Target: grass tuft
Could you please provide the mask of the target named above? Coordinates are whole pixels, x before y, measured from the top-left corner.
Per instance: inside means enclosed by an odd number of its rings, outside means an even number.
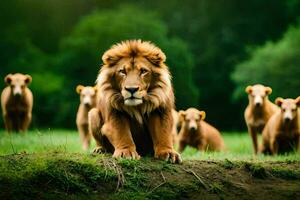
[[[246,170],[254,177],[258,178],[263,179],[267,177],[267,173],[264,167],[259,164],[255,163],[253,163],[245,162],[244,165],[243,165]]]

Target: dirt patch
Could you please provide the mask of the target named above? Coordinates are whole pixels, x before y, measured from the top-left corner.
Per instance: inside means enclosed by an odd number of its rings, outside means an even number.
[[[221,161],[207,160],[188,160],[180,165],[175,165],[149,158],[145,158],[139,161],[121,159],[117,160],[113,159],[108,155],[92,155],[61,153],[49,153],[47,154],[27,154],[9,155],[0,157],[0,199],[62,199],[87,199],[170,199],[296,199],[300,197],[300,162],[246,162],[225,160]]]

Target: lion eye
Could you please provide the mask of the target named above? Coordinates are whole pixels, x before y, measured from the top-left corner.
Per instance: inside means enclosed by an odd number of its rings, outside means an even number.
[[[147,69],[143,68],[142,67],[140,71],[141,75],[147,74],[146,73],[149,71]]]
[[[118,71],[120,75],[126,75],[126,73],[125,69],[121,69]]]

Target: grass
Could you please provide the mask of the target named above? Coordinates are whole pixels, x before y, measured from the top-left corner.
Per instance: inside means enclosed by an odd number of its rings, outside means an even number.
[[[182,154],[184,161],[182,165],[177,165],[147,157],[140,160],[114,159],[109,155],[95,155],[90,153],[94,145],[94,141],[88,152],[82,151],[78,131],[64,130],[36,130],[23,134],[7,134],[0,130],[0,199],[160,199],[234,199],[238,197],[242,199],[254,199],[258,193],[268,199],[295,199],[300,196],[300,153],[293,153],[286,155],[274,156],[252,155],[252,147],[250,138],[247,133],[224,133],[223,137],[227,147],[227,151],[218,153],[208,152],[204,153],[188,147]]]
[[[77,131],[67,130],[34,130],[36,131],[31,131],[24,135],[20,134],[7,134],[3,131],[0,131],[0,155],[19,153],[26,152],[26,153],[53,152],[53,151],[73,153],[90,153],[95,143],[93,142],[89,151],[88,152],[84,152],[81,148],[79,137]],[[207,153],[200,152],[193,148],[189,147],[186,148],[182,155],[183,159],[194,160],[194,159],[209,160],[220,160],[243,161],[285,161],[287,162],[300,161],[300,153],[292,153],[287,155],[271,156],[258,155],[253,157],[251,139],[247,133],[231,132],[233,133],[226,133],[222,134],[227,148],[226,152],[205,152]]]

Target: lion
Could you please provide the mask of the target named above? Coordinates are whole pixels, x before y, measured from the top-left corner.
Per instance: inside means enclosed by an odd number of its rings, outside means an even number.
[[[295,99],[290,98],[286,99],[279,97],[275,100],[276,105],[280,106],[280,110],[275,113],[270,119],[263,130],[262,137],[263,141],[259,152],[266,154],[271,154],[273,155],[286,153],[299,150],[300,146],[300,117],[299,119],[300,111],[300,96]]]
[[[270,118],[271,116],[279,110],[279,108],[268,99],[268,96],[272,93],[272,89],[269,87],[259,84],[255,84],[257,85],[250,85],[246,87],[245,91],[248,95],[249,102],[248,105],[245,110],[244,115],[245,120],[248,130],[249,133],[251,137],[254,151],[254,154],[257,154],[258,150],[258,145],[257,134],[262,132],[263,129]]]
[[[179,152],[183,152],[186,146],[191,146],[196,148],[200,151],[220,151],[225,150],[224,142],[220,132],[214,127],[205,121],[206,113],[195,108],[190,108],[185,111],[181,110],[179,113],[179,117],[181,121],[182,126],[179,135]]]
[[[82,144],[82,146],[83,150],[87,150],[89,149],[91,136],[88,129],[88,113],[92,108],[96,106],[96,97],[97,89],[96,87],[79,85],[76,87],[76,91],[80,96],[80,102],[77,113],[76,118],[76,123]]]
[[[165,63],[166,57],[164,53],[156,46],[150,42],[138,40],[124,41],[113,46],[109,50],[105,52],[102,58],[103,63],[96,81],[98,90],[97,103],[97,107],[93,109],[89,112],[89,125],[90,131],[96,141],[95,153],[107,152],[113,153],[113,157],[120,158],[140,159],[140,156],[149,155],[154,155],[155,158],[171,161],[173,163],[182,163],[181,156],[173,149],[172,134],[172,127],[173,123],[172,112],[172,108],[174,108],[174,96],[170,73]]]
[[[7,132],[26,132],[30,125],[32,118],[33,99],[33,95],[31,91],[28,86],[32,81],[32,77],[27,74],[15,73],[17,74],[8,74],[4,80],[7,85],[2,92],[1,97],[1,104],[3,115],[4,122]]]

